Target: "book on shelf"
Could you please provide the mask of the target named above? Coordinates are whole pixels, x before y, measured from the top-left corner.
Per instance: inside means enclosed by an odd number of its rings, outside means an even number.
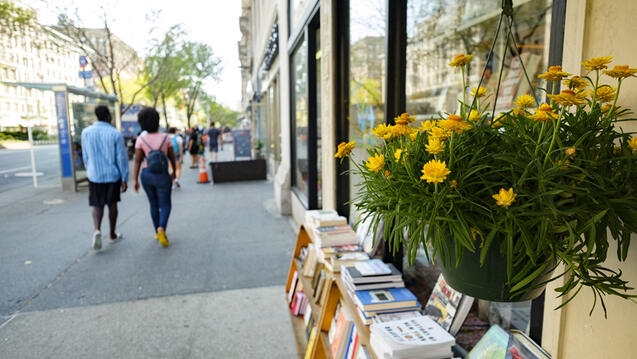
[[[356,229],[356,233],[359,243],[365,252],[371,257],[375,255],[379,248],[382,241],[382,236],[380,235],[384,230],[384,225],[382,221],[378,224],[375,232],[373,226],[373,219],[371,216],[363,219],[357,224]],[[380,234],[377,236],[375,235]]]
[[[306,300],[305,307],[303,315],[303,319],[305,327],[307,327],[309,322],[312,317],[312,307],[309,302],[309,300]]]
[[[388,320],[378,321],[377,318],[384,315],[396,315],[400,313],[420,313],[420,306],[408,307],[395,309],[391,309],[382,311],[364,311],[357,306],[357,311],[360,318],[362,322],[366,325],[370,325],[374,323],[390,321]],[[405,318],[416,316],[417,315],[406,315]]]
[[[372,357],[367,347],[363,345],[361,345],[357,351],[357,354],[356,359],[372,359]]]
[[[290,304],[291,305],[293,298],[294,300],[294,295],[296,291],[298,284],[299,284],[298,271],[294,271],[293,276],[291,283],[290,290],[289,289],[287,300],[289,305]]]
[[[507,350],[505,359],[551,359],[549,354],[522,331],[513,329],[510,334],[507,346]]]
[[[381,289],[388,288],[400,288],[405,286],[402,280],[398,281],[394,281],[374,283],[370,283],[354,284],[344,279],[343,280],[344,284],[345,284],[349,291],[353,292],[361,290]]]
[[[307,253],[303,265],[302,274],[309,277],[313,276],[317,266],[318,262],[318,254],[315,246],[311,242],[307,247]]]
[[[355,359],[357,349],[358,345],[358,340],[359,338],[358,331],[356,327],[357,326],[353,326],[351,330],[351,334],[349,337],[346,348],[345,353],[344,359]]]
[[[308,343],[305,354],[304,359],[311,359],[314,346],[316,335],[317,337],[318,330],[317,326],[314,326],[311,330],[310,335],[308,341]]]
[[[377,259],[369,259],[371,260],[358,262],[354,265],[347,266],[341,269],[344,275],[343,279],[353,284],[366,283],[391,282],[392,281],[402,281],[402,273],[395,268],[392,263],[384,263]],[[370,274],[364,275],[361,271],[362,269],[366,273],[370,273],[370,268],[382,267],[378,265],[378,262],[382,263],[387,269],[382,271],[383,274]],[[366,264],[360,265],[362,263],[371,262],[375,262],[374,266]]]
[[[357,291],[354,294],[354,302],[364,311],[386,310],[418,306],[418,301],[414,294],[406,288],[391,288],[387,289],[380,289]]]
[[[455,343],[455,338],[434,321],[430,318],[426,316],[420,316],[407,319],[382,323],[372,324],[370,328],[371,333],[370,338],[370,343],[375,353],[380,357],[390,357],[396,359],[418,358],[421,359],[439,359],[452,357],[453,355],[451,348]]]
[[[410,311],[398,312],[380,313],[375,315],[373,318],[374,323],[384,323],[399,320],[403,320],[423,316],[419,310],[408,310]]]
[[[467,354],[466,359],[480,359],[484,358],[505,359],[507,348],[509,340],[509,334],[499,326],[493,324],[489,329],[482,337],[469,353]]]
[[[333,256],[326,258],[324,262],[327,268],[334,273],[339,273],[344,266],[352,265],[360,261],[369,259],[369,257],[366,253],[362,252],[351,252],[349,253],[339,253]]]
[[[463,294],[450,287],[442,275],[440,275],[424,308],[424,314],[438,322],[442,327],[453,335],[457,334],[466,318],[473,303],[474,298]]]
[[[297,292],[293,300],[292,306],[291,310],[293,315],[297,316],[306,314],[305,313],[305,309],[308,303],[307,297],[304,291]]]
[[[310,228],[323,227],[335,226],[346,225],[348,220],[345,217],[341,216],[334,210],[312,210],[306,211],[305,220],[305,225]]]
[[[336,321],[331,324],[335,327],[331,334],[330,343],[330,349],[333,358],[344,358],[348,342],[347,342],[350,337],[352,329],[354,325],[352,318],[344,306],[340,305],[335,313]],[[328,339],[330,336],[328,333]]]

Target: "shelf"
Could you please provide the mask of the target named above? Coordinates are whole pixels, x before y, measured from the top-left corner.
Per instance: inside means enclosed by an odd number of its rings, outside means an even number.
[[[325,352],[328,359],[333,359],[333,357],[330,348],[330,344],[329,340],[328,333],[324,331],[321,331],[321,338],[322,338],[321,342],[323,343]]]
[[[311,278],[306,276],[302,275],[302,266],[300,261],[297,257],[294,260],[298,273],[298,277],[303,285],[305,293],[307,297],[312,310],[312,316],[317,320],[320,316],[321,307],[316,303],[315,299],[309,291],[313,290],[311,280]]]
[[[307,347],[307,339],[303,317],[295,316],[289,312],[294,335],[298,353],[299,354],[299,358],[303,358],[305,351]]]

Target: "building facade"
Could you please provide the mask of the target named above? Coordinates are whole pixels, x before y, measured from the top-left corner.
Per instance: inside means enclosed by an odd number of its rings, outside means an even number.
[[[495,43],[493,59],[488,57],[501,9],[500,0],[242,0],[241,29],[244,37],[239,44],[243,78],[242,96],[244,116],[252,121],[253,135],[273,146],[268,156],[277,206],[282,215],[291,215],[297,224],[303,224],[305,211],[312,209],[335,209],[355,223],[358,213],[348,204],[355,196],[360,178],[346,173],[349,159],[341,162],[334,158],[337,143],[356,140],[355,157],[366,158],[365,144],[373,144],[375,140],[370,130],[381,123],[389,123],[402,112],[409,112],[422,121],[439,112],[453,109],[461,93],[461,84],[447,63],[457,53],[474,54],[468,76],[469,82],[475,84],[484,75],[483,85],[492,95],[501,76],[502,86],[496,98],[498,112],[508,111],[517,95],[527,93],[530,88],[521,71],[520,59],[525,65],[533,86],[547,87],[536,77],[551,65],[561,65],[569,73],[586,74],[580,62],[591,57],[613,55],[615,63],[636,65],[637,54],[631,35],[637,28],[632,20],[637,14],[637,3],[629,0],[608,1],[596,0],[513,0],[516,24],[513,35],[519,52],[504,56],[507,46],[502,38]],[[615,298],[607,298],[608,319],[599,310],[588,316],[593,294],[582,293],[565,307],[555,310],[565,299],[556,297],[554,289],[564,284],[561,279],[550,284],[541,303],[528,303],[526,329],[554,358],[593,358],[632,357],[637,339],[632,329],[637,318],[637,307],[632,302]],[[637,248],[631,248],[632,264],[608,258],[610,268],[620,269],[631,283],[637,282]],[[637,81],[628,81],[622,87],[621,106],[637,109]],[[637,131],[635,121],[622,124],[624,131]],[[272,39],[278,39],[274,53]]]

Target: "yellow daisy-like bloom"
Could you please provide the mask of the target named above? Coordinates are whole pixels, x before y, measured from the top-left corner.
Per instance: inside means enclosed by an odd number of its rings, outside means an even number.
[[[400,162],[401,156],[402,155],[403,160],[407,158],[408,152],[407,150],[404,150],[400,148],[396,149],[396,150],[394,154],[395,160],[396,163]]]
[[[485,87],[480,86],[479,88],[473,88],[471,92],[471,96],[480,98],[485,96],[487,91]],[[477,95],[476,93],[477,91]]]
[[[472,122],[474,122],[481,119],[481,117],[480,113],[476,110],[471,110],[469,117],[469,121]]]
[[[352,142],[343,142],[338,145],[337,151],[334,157],[339,158],[343,158],[347,156],[351,153],[355,146],[355,141],[350,141]]]
[[[576,148],[574,147],[570,147],[565,150],[566,157],[567,156],[572,157],[574,156],[576,152]]]
[[[384,168],[385,164],[385,159],[383,155],[381,154],[377,154],[372,157],[368,157],[368,162],[365,163],[366,167],[372,172],[378,173],[380,171]]]
[[[469,55],[459,54],[454,57],[454,58],[448,65],[452,67],[461,67],[469,63],[473,55]]]
[[[602,103],[608,103],[613,101],[615,97],[615,93],[616,89],[614,87],[608,86],[601,86],[603,87],[598,87],[596,97],[597,100]],[[589,90],[588,93],[591,97],[593,96],[594,92],[593,90]]]
[[[530,95],[526,94],[518,97],[514,103],[514,104],[520,108],[524,109],[525,108],[531,108],[535,106],[535,98]]]
[[[391,179],[393,175],[392,175],[390,171],[386,170],[385,170],[384,174],[387,179]]]
[[[602,70],[607,68],[607,66],[605,66],[611,62],[612,62],[613,57],[611,56],[608,56],[604,57],[596,57],[582,62],[582,64],[586,69],[590,71],[595,70]]]
[[[454,132],[460,134],[471,128],[471,124],[467,122],[462,120],[462,117],[454,114],[450,114],[448,118],[444,120],[440,120],[437,125],[448,132]]]
[[[556,118],[557,118],[557,114],[553,112],[553,110],[551,106],[547,104],[543,104],[536,110],[535,114],[531,115],[529,118],[533,119],[533,120],[541,122],[550,121]]]
[[[445,143],[438,138],[432,137],[430,137],[432,136],[428,137],[428,144],[425,145],[426,151],[431,154],[434,155],[441,153],[444,149],[445,147]]]
[[[448,174],[450,174],[450,170],[446,167],[446,163],[443,161],[436,160],[432,160],[423,165],[423,169],[420,171],[424,174],[419,179],[425,180],[429,183],[442,183],[446,179]]]
[[[407,124],[403,123],[399,123],[394,126],[390,126],[390,130],[391,134],[395,137],[404,136],[408,136],[415,132],[417,132],[417,130],[410,127]]]
[[[565,79],[563,82],[564,85],[570,89],[583,89],[587,87],[589,82],[585,79],[579,76],[573,76],[573,77],[569,79]]]
[[[507,207],[508,207],[514,202],[517,195],[513,192],[513,188],[509,188],[509,190],[505,190],[504,188],[501,188],[497,194],[492,195],[492,199],[493,197],[496,201],[496,204],[500,206]]]
[[[548,95],[548,97],[556,103],[561,105],[568,106],[574,105],[577,106],[584,105],[586,102],[585,97],[587,95],[583,92],[576,93],[572,90],[566,89],[561,91],[561,93],[557,95]]]
[[[450,135],[450,133],[441,127],[435,126],[427,133],[432,137],[437,138],[441,140],[446,140]]]
[[[628,140],[627,144],[629,148],[630,148],[632,152],[637,152],[637,137],[636,137]]]
[[[601,108],[602,113],[604,113],[608,112],[611,108],[612,106],[610,104],[606,103],[607,104],[604,104]]]
[[[571,76],[571,74],[562,71],[562,67],[560,66],[550,66],[548,72],[538,75],[539,78],[544,79],[548,81],[559,81],[566,77]]]
[[[419,131],[416,131],[412,132],[409,136],[409,137],[412,142],[416,141],[419,133]]]
[[[436,126],[436,122],[432,120],[426,120],[428,121],[421,122],[420,127],[418,130],[421,132],[427,132],[429,131]]]
[[[404,122],[402,121],[407,121],[403,123],[411,123],[417,119],[413,116],[409,116],[411,115],[408,113],[403,113],[398,117],[396,117],[394,118],[396,123],[402,123]]]
[[[502,113],[498,115],[493,122],[492,126],[495,127],[501,127],[504,123],[505,118],[506,120],[506,115],[503,113]]]
[[[383,139],[387,139],[385,137],[390,131],[388,126],[384,124],[379,124],[377,127],[372,130],[372,133],[376,136]]]
[[[610,77],[617,78],[624,78],[634,76],[637,72],[637,68],[631,68],[630,69],[628,65],[617,65],[619,66],[615,66],[612,70],[607,70],[602,72]]]
[[[620,155],[622,151],[622,147],[618,145],[615,145],[613,148],[613,154],[618,155],[619,153]]]
[[[516,115],[523,115],[527,114],[527,111],[525,109],[517,108],[513,108],[512,111],[513,114]]]

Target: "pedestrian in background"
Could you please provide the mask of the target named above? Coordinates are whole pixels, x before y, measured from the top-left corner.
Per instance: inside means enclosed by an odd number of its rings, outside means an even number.
[[[112,118],[107,106],[101,105],[96,107],[94,111],[98,121],[83,130],[81,134],[82,156],[84,162],[89,183],[89,205],[92,209],[92,215],[94,226],[94,232],[92,236],[92,247],[97,250],[101,249],[102,245],[101,225],[105,206],[109,207],[110,240],[115,241],[122,238],[122,234],[116,232],[116,225],[118,213],[118,208],[117,204],[120,200],[120,192],[127,191],[128,167],[128,157],[127,152],[122,134],[110,124]]]
[[[165,232],[171,209],[171,195],[172,183],[175,177],[175,172],[170,175],[168,167],[168,160],[172,168],[176,168],[175,156],[169,135],[159,132],[159,114],[154,108],[146,107],[138,113],[138,121],[142,129],[147,131],[146,135],[140,137],[136,145],[134,176],[134,191],[139,193],[139,184],[138,179],[143,160],[143,169],[141,173],[142,184],[150,205],[150,212],[155,231],[155,237],[164,248],[170,245]]]
[[[217,160],[217,155],[219,147],[219,140],[221,136],[221,131],[217,128],[215,126],[214,120],[212,123],[211,121],[210,127],[207,132],[208,138],[209,148],[213,158],[212,159],[215,163]]]
[[[171,138],[171,142],[173,147],[173,151],[175,155],[175,159],[176,165],[172,170],[174,173],[173,187],[180,187],[179,179],[181,174],[181,169],[183,161],[183,143],[184,141],[180,134],[177,133],[177,129],[174,127],[170,127],[169,131]]]
[[[191,131],[188,144],[188,150],[191,156],[191,164],[190,169],[197,168],[199,153],[200,142],[199,134],[196,128],[192,128]]]

